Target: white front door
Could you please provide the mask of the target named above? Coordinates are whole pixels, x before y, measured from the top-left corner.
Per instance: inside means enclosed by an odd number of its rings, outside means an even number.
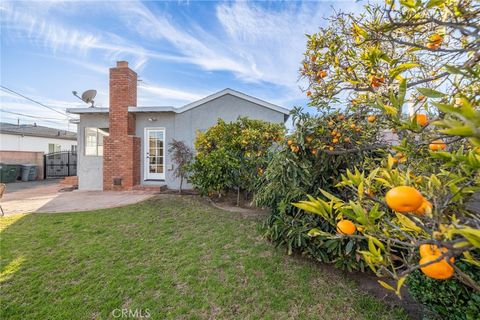
[[[144,157],[145,159],[145,163],[144,167],[145,171],[145,180],[165,180],[165,129],[161,128],[145,128],[145,144],[144,149],[145,153]]]

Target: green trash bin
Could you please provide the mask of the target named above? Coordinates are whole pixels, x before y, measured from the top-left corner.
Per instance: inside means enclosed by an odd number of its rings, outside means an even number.
[[[5,183],[9,183],[14,182],[17,180],[18,172],[19,167],[17,165],[1,164],[0,165],[0,182]]]

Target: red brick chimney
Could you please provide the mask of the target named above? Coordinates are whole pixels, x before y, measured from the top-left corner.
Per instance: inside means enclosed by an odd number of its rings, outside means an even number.
[[[137,74],[128,67],[128,62],[124,61],[118,61],[116,67],[110,69],[110,81],[109,85],[110,95],[109,120],[109,136],[104,138],[103,179],[103,190],[131,190],[134,185],[140,184],[140,138],[135,136],[135,115],[128,112],[128,107],[137,106]]]

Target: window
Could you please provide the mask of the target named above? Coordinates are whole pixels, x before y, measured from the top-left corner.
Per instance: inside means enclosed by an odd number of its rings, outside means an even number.
[[[71,151],[72,153],[76,153],[77,149],[77,146],[75,145],[71,145]]]
[[[48,152],[50,153],[61,152],[61,145],[52,143],[49,143],[48,146]]]
[[[108,135],[108,129],[102,128],[96,128],[87,127],[85,130],[85,156],[103,156],[103,138]]]

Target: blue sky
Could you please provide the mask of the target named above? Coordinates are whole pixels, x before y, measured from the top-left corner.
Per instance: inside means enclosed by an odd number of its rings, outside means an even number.
[[[301,89],[302,83],[298,81],[298,71],[305,46],[305,33],[312,33],[325,23],[322,18],[330,15],[333,9],[347,11],[360,11],[364,4],[353,1],[277,2],[257,2],[173,1],[169,2],[71,1],[34,2],[2,1],[0,5],[1,41],[1,84],[63,112],[67,107],[86,106],[71,94],[72,90],[82,91],[95,88],[98,92],[96,100],[98,106],[108,107],[108,69],[118,60],[127,60],[142,80],[139,84],[138,106],[156,106],[165,105],[180,106],[225,88],[229,87],[289,108],[307,104]],[[1,121],[14,122],[19,117],[21,123],[34,123],[62,128],[76,129],[62,115],[0,90]],[[7,112],[14,112],[37,117],[18,116]]]

